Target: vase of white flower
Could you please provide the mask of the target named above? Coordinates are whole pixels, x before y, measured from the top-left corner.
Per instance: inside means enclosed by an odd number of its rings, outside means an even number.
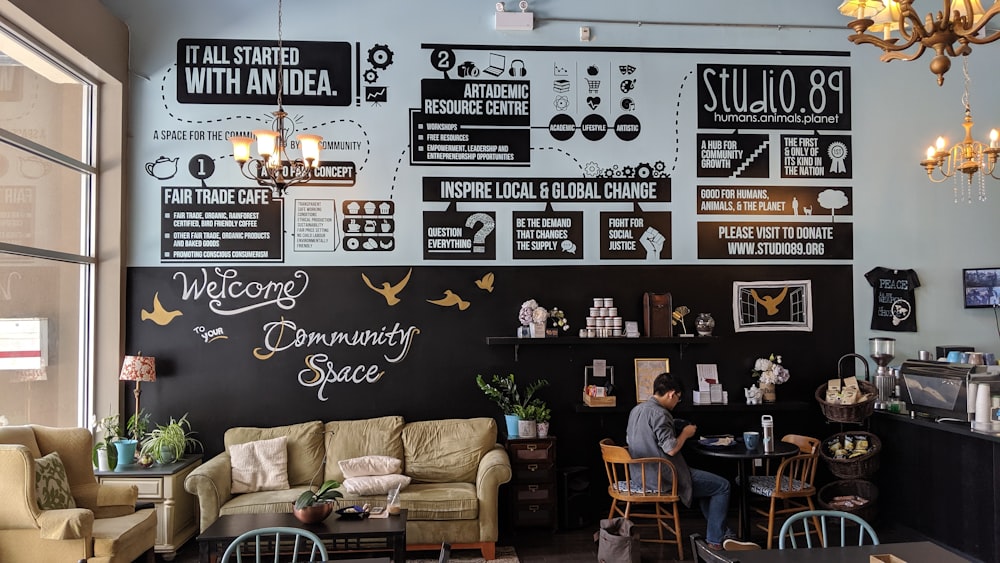
[[[753,376],[759,379],[759,388],[761,389],[763,402],[768,403],[776,402],[776,386],[785,382],[789,379],[790,375],[789,371],[781,365],[782,359],[780,355],[771,354],[768,358],[759,358],[755,361],[752,373]]]

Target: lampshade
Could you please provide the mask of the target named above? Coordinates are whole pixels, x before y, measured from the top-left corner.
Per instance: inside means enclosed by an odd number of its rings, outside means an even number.
[[[152,382],[156,380],[155,361],[155,357],[143,356],[125,356],[122,366],[119,379],[123,381],[131,381]]]
[[[865,18],[869,18],[875,15],[885,7],[881,0],[845,0],[838,8],[841,14],[850,17],[855,17],[859,19]]]

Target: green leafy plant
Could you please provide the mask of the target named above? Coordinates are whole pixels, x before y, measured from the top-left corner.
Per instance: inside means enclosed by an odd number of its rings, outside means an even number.
[[[310,489],[301,493],[294,503],[294,509],[300,509],[305,508],[319,503],[330,502],[343,497],[342,493],[338,489],[342,484],[335,480],[327,480],[315,492]]]
[[[106,450],[108,455],[109,468],[114,469],[117,465],[117,449],[113,446],[113,442],[121,438],[120,418],[118,414],[112,414],[102,418],[97,424],[97,430],[103,435],[102,439],[96,441],[92,449],[92,461],[94,466],[98,467],[98,450]]]
[[[487,383],[481,375],[476,375],[476,382],[479,387],[490,400],[497,404],[505,415],[517,415],[524,418],[520,413],[526,412],[526,408],[542,401],[534,397],[535,393],[544,386],[548,385],[548,381],[544,379],[537,380],[526,387],[523,396],[513,373],[507,376],[493,375],[490,383]]]
[[[181,458],[188,449],[202,448],[201,442],[193,437],[194,432],[191,431],[190,423],[187,419],[187,412],[178,421],[172,417],[167,425],[158,425],[148,433],[146,439],[141,446],[140,455],[147,455],[161,463],[166,463]]]
[[[551,410],[544,402],[535,406],[534,419],[535,421],[540,423],[549,422],[551,419]]]
[[[138,413],[134,413],[128,420],[126,426],[127,433],[130,438],[138,442],[142,442],[148,430],[150,419],[150,415],[144,409],[140,409]]]

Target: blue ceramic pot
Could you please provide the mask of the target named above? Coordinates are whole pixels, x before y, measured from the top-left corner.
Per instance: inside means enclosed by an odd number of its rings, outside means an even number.
[[[116,469],[121,469],[126,465],[130,465],[134,463],[137,444],[137,440],[118,440],[114,442],[118,455],[118,463]]]
[[[517,415],[510,414],[506,414],[505,419],[507,430],[507,438],[518,438],[518,423],[520,419]]]

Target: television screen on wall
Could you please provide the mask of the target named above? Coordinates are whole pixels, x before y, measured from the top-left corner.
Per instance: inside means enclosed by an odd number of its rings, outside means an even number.
[[[976,268],[963,270],[963,287],[965,308],[985,308],[1000,307],[1000,267],[995,268]]]

